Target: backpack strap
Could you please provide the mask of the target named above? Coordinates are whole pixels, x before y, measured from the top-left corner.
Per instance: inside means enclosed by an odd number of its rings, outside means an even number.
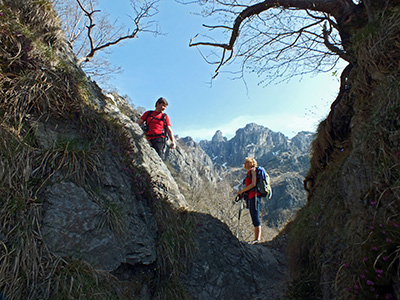
[[[147,119],[151,116],[154,111],[150,110],[151,111],[148,111],[145,121],[147,125]]]
[[[150,111],[149,111],[146,117],[145,122],[147,123],[148,121],[147,120],[150,116],[151,118],[150,122],[155,119],[158,120],[163,120],[164,124],[165,122],[166,115],[164,112],[162,117],[161,119],[157,118],[154,115],[153,117],[153,113],[156,112],[152,110]]]

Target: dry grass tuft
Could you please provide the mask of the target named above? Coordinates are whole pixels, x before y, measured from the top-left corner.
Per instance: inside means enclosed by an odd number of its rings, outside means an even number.
[[[56,175],[60,178],[69,178],[83,185],[90,179],[95,179],[100,166],[99,152],[105,144],[103,140],[94,138],[96,128],[102,128],[103,133],[118,130],[112,125],[100,125],[101,119],[98,115],[95,129],[86,117],[96,113],[86,114],[87,109],[81,98],[79,86],[86,84],[82,74],[70,70],[54,53],[53,49],[59,47],[63,42],[62,35],[52,10],[51,2],[46,0],[32,1],[13,0],[1,2],[0,37],[0,118],[0,289],[9,300],[18,299],[114,299],[118,293],[118,285],[110,274],[99,272],[85,263],[67,258],[61,259],[48,250],[41,235],[41,202],[37,197],[39,189],[51,178]],[[68,123],[76,127],[76,132],[81,131],[81,135],[71,136],[64,138],[59,137],[53,145],[46,149],[40,148],[36,135],[36,130],[31,121],[44,122],[50,120],[56,123]]]
[[[157,251],[157,264],[158,274],[157,274],[155,299],[187,300],[190,299],[180,280],[180,274],[186,270],[186,265],[188,261],[192,256],[195,249],[193,238],[193,231],[195,224],[194,216],[185,210],[179,211],[174,210],[166,200],[155,203],[154,212],[159,228],[159,241]]]
[[[101,165],[99,154],[99,148],[95,145],[87,141],[75,138],[71,140],[66,140],[62,139],[58,140],[56,144],[48,149],[36,154],[36,163],[37,167],[33,170],[32,175],[33,178],[44,179],[41,183],[40,187],[44,185],[56,172],[60,172],[58,180],[63,179],[63,180],[68,179],[80,184],[81,184],[92,178],[97,178],[98,172]],[[39,188],[36,193],[41,189]]]

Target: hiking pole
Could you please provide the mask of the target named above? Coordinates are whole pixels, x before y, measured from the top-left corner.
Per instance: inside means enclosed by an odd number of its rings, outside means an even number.
[[[243,201],[241,201],[239,200],[243,200],[243,198],[238,195],[237,197],[236,195],[235,202],[237,202],[240,201],[239,209],[238,218],[238,224],[236,230],[236,237],[239,238],[239,233],[240,221],[241,215],[243,208]]]

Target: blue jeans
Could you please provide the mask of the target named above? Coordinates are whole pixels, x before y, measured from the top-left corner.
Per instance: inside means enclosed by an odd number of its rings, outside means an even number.
[[[250,208],[249,206],[251,218],[253,223],[254,227],[257,227],[261,226],[260,215],[260,209],[261,197],[255,196],[249,200]]]

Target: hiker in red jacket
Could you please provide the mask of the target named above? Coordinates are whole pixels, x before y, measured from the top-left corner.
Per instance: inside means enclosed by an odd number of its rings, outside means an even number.
[[[154,111],[146,111],[137,122],[141,127],[145,122],[145,129],[146,136],[151,146],[154,148],[161,158],[163,157],[163,154],[167,137],[169,137],[171,141],[170,147],[173,149],[176,147],[173,133],[172,131],[169,117],[164,112],[168,105],[167,99],[163,98],[159,98],[156,103]]]
[[[237,192],[238,196],[243,193],[248,193],[249,205],[250,213],[253,225],[254,225],[254,233],[255,239],[249,244],[255,244],[260,242],[261,236],[261,231],[260,210],[261,200],[260,193],[255,191],[257,181],[256,170],[257,166],[257,162],[254,158],[246,157],[244,164],[244,168],[246,169],[247,173],[244,183],[245,183],[245,187]],[[249,175],[251,171],[251,177]]]

